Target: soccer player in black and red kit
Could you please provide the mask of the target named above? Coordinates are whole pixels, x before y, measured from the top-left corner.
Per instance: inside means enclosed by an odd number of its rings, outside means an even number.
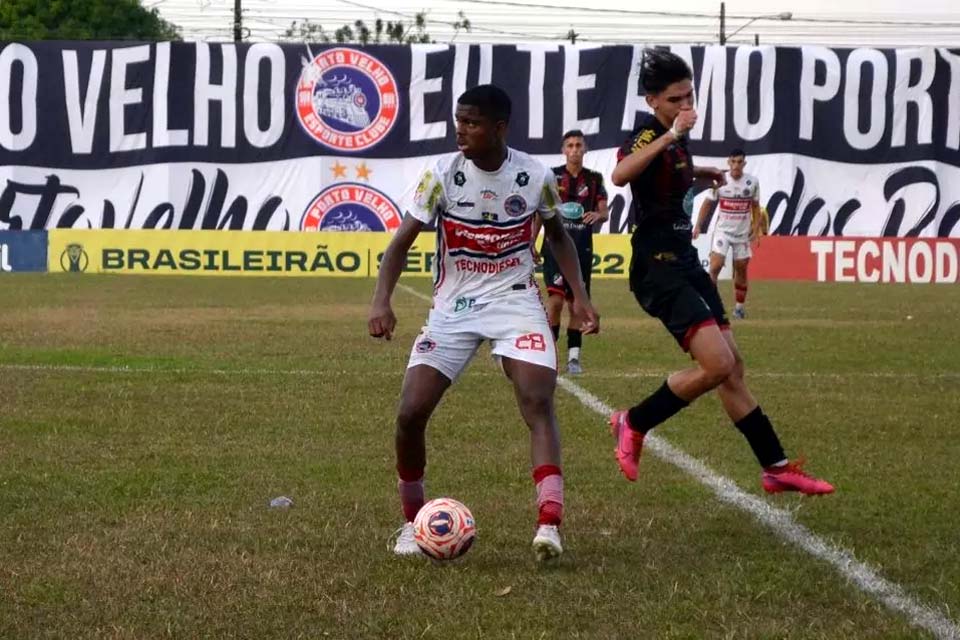
[[[616,186],[631,185],[636,224],[631,241],[633,254],[630,271],[630,286],[639,304],[650,315],[658,318],[697,365],[670,375],[661,387],[634,407],[616,412],[610,417],[611,431],[617,441],[616,458],[625,477],[635,482],[645,434],[711,390],[716,389],[727,414],[747,440],[762,467],[761,482],[766,492],[796,491],[806,494],[832,494],[833,486],[804,472],[799,464],[788,461],[773,426],[745,383],[743,362],[716,286],[702,267],[697,250],[691,243],[692,223],[683,209],[683,199],[695,177],[724,181],[719,169],[695,167],[687,146],[687,134],[695,126],[697,115],[693,108],[692,72],[683,59],[663,49],[646,49],[641,66],[640,81],[654,114],[643,114],[641,122],[622,147],[611,179]]]
[[[553,168],[562,202],[561,209],[563,225],[573,241],[578,253],[582,279],[588,296],[590,292],[590,281],[593,264],[593,241],[594,225],[608,220],[607,195],[602,175],[583,166],[583,162],[587,149],[583,131],[571,130],[563,134],[561,147],[566,160],[565,164]],[[555,341],[559,342],[560,323],[565,300],[569,311],[567,334],[568,357],[567,372],[574,375],[582,373],[580,358],[582,343],[582,319],[575,313],[573,303],[573,291],[561,272],[548,243],[544,242],[543,253],[543,276],[548,295],[545,306]],[[534,229],[535,238],[539,228],[539,217]]]

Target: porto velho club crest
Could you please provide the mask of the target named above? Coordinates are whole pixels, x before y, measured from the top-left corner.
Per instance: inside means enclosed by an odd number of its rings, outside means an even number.
[[[403,216],[396,204],[384,193],[367,185],[355,183],[339,183],[325,189],[315,196],[308,205],[301,220],[300,229],[304,231],[395,231],[400,225]]]
[[[397,121],[399,110],[399,95],[396,81],[389,68],[370,54],[352,48],[338,47],[321,52],[311,60],[305,60],[295,93],[295,108],[298,119],[306,133],[319,143],[333,150],[344,152],[362,151],[374,147],[384,139]]]

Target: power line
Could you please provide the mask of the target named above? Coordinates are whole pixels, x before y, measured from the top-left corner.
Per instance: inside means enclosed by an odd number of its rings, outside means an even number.
[[[678,17],[704,18],[719,19],[719,13],[707,13],[641,10],[597,8],[588,8],[549,4],[529,3],[506,0],[446,0],[464,4],[489,5],[558,10],[564,11],[598,13],[610,13],[624,15]],[[795,22],[876,25],[887,25],[895,27],[932,26],[960,27],[960,22],[908,21],[868,19],[836,18],[812,17],[807,18],[794,13],[790,21]],[[728,18],[747,20],[757,19],[782,20],[775,15],[756,15],[727,13]]]

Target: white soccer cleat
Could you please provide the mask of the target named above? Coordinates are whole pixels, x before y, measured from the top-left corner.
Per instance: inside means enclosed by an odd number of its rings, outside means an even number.
[[[422,554],[420,548],[416,542],[414,524],[411,522],[406,522],[397,532],[397,537],[394,549],[395,555],[402,556],[418,556]]]
[[[535,554],[538,561],[542,562],[558,558],[563,552],[559,531],[557,525],[540,525],[533,540],[532,546]]]

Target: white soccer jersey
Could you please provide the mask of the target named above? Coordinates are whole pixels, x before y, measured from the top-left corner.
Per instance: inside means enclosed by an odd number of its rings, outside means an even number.
[[[718,188],[708,191],[706,198],[713,200],[719,200],[716,215],[715,233],[724,233],[731,241],[747,242],[749,238],[751,225],[751,211],[754,202],[758,202],[760,197],[758,180],[754,176],[744,173],[739,180],[733,180],[728,174],[726,183]]]
[[[534,214],[538,212],[546,219],[554,217],[560,200],[553,171],[525,153],[509,148],[507,158],[496,172],[483,171],[459,152],[441,157],[423,176],[417,188],[409,214],[425,223],[437,223],[437,253],[433,264],[434,282],[434,308],[449,313],[463,310],[459,307],[484,302],[517,288],[536,287],[533,277],[535,266],[531,249]]]

